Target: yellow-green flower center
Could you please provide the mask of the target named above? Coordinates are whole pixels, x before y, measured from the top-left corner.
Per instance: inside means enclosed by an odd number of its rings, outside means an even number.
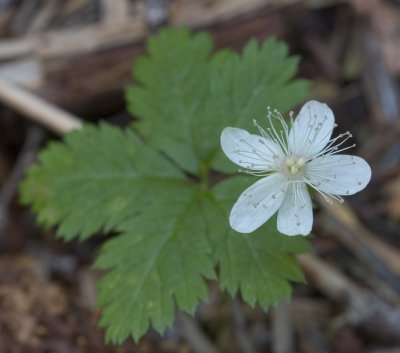
[[[304,158],[300,157],[301,158],[293,157],[288,157],[285,161],[285,166],[288,173],[292,176],[297,176],[303,172],[306,161]]]

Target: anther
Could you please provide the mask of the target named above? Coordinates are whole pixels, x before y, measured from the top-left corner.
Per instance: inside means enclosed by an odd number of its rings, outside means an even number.
[[[306,160],[303,158],[299,158],[301,159],[298,159],[296,163],[297,167],[301,168],[302,167],[306,164]]]
[[[294,166],[291,166],[290,170],[291,174],[292,174],[294,175],[298,173],[298,167],[296,165],[292,165]]]
[[[296,164],[296,161],[294,160],[295,159],[290,157],[286,159],[286,164],[289,168],[290,167]]]

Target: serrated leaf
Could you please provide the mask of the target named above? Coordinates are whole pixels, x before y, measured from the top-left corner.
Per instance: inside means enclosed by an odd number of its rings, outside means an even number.
[[[245,178],[232,178],[220,183],[210,190],[207,184],[207,171],[210,165],[221,171],[229,171],[219,152],[219,134],[226,125],[247,127],[252,118],[262,115],[268,104],[285,110],[297,103],[306,93],[308,84],[302,81],[290,81],[297,69],[297,59],[287,58],[287,46],[274,40],[267,41],[260,47],[255,41],[246,46],[242,56],[223,50],[211,56],[212,43],[209,35],[202,33],[191,36],[186,29],[165,29],[148,43],[148,56],[138,59],[134,72],[139,83],[126,90],[130,110],[142,119],[136,125],[144,137],[145,143],[132,131],[125,132],[105,124],[98,127],[86,126],[83,130],[66,135],[64,143],[52,143],[39,157],[39,164],[31,168],[21,188],[23,203],[31,204],[41,222],[48,226],[58,225],[57,235],[66,239],[77,237],[84,239],[99,231],[115,231],[118,235],[106,242],[96,263],[97,267],[109,271],[99,283],[99,303],[103,309],[101,325],[106,328],[106,339],[120,343],[130,334],[137,340],[151,325],[161,332],[173,322],[174,305],[192,314],[199,300],[207,298],[207,288],[203,278],[216,278],[214,269],[218,264],[221,286],[233,294],[240,290],[244,299],[251,304],[258,302],[265,308],[290,294],[289,281],[302,281],[302,273],[291,255],[308,249],[304,238],[279,236],[272,221],[250,236],[237,235],[228,227],[228,213],[233,203],[249,181]],[[201,175],[201,187],[193,183],[178,167],[193,174]]]
[[[266,40],[261,46],[254,40],[247,44],[241,56],[228,52],[211,55],[212,41],[208,35],[201,33],[191,36],[186,30],[169,28],[161,31],[160,36],[150,39],[149,54],[139,60],[135,67],[134,74],[139,83],[128,88],[126,94],[129,110],[140,118],[137,127],[155,146],[166,153],[184,169],[198,175],[202,166],[210,166],[223,172],[233,172],[233,166],[220,156],[219,137],[223,127],[230,126],[249,128],[254,118],[263,119],[268,105],[285,112],[300,102],[308,95],[309,83],[303,80],[291,80],[297,71],[298,57],[288,57],[287,45],[274,39]]]
[[[192,138],[191,121],[197,119],[208,94],[208,58],[212,49],[212,40],[208,34],[202,32],[192,37],[187,29],[171,29],[163,29],[158,36],[150,39],[148,46],[148,55],[137,60],[134,71],[134,77],[139,83],[129,87],[126,92],[126,97],[129,111],[142,119],[136,125],[140,132],[155,146],[166,153],[184,169],[195,174],[198,173],[199,167],[195,149],[191,142]]]
[[[208,239],[209,231],[201,216],[202,191],[193,184],[187,182],[173,165],[155,151],[143,145],[133,131],[124,132],[118,128],[103,124],[98,128],[87,125],[82,131],[74,132],[66,136],[65,143],[53,143],[39,156],[39,164],[31,169],[21,188],[23,202],[33,204],[42,222],[48,225],[59,224],[58,235],[66,239],[71,239],[79,234],[81,238],[85,238],[102,229],[118,231],[119,235],[106,242],[95,266],[111,271],[100,281],[99,303],[103,308],[101,325],[107,328],[106,338],[114,342],[121,342],[131,333],[136,340],[147,331],[150,323],[161,332],[173,322],[175,302],[182,310],[193,313],[200,299],[207,298],[207,287],[203,278],[215,278],[212,249]]]
[[[210,201],[205,215],[209,225],[215,229],[219,229],[219,237],[213,237],[214,259],[220,263],[219,279],[221,287],[226,289],[233,295],[239,291],[246,302],[253,305],[257,302],[265,309],[284,298],[289,298],[291,294],[291,286],[289,281],[303,281],[303,275],[301,269],[291,254],[302,253],[309,250],[308,240],[304,237],[293,237],[283,236],[276,231],[275,217],[258,230],[249,235],[238,234],[228,226],[228,218],[229,212],[234,202],[239,195],[249,184],[248,178],[240,177],[233,177],[217,184],[213,190],[214,194]],[[215,220],[218,213],[222,219],[222,223]]]
[[[223,154],[219,145],[219,137],[223,128],[229,126],[244,128],[248,130],[252,128],[252,120],[256,119],[262,124],[266,116],[268,106],[275,108],[282,112],[286,112],[307,97],[310,84],[304,80],[292,80],[297,71],[298,63],[298,57],[288,57],[288,49],[285,43],[272,39],[268,39],[260,46],[255,40],[251,41],[245,46],[242,56],[237,56],[231,59],[215,77],[212,83],[212,101],[209,105],[213,108],[210,114],[206,115],[201,124],[197,125],[195,131],[200,135],[198,139],[202,140],[207,135],[209,140],[216,141],[214,146],[205,146],[203,154],[214,169],[224,172],[233,172],[236,168]]]
[[[121,235],[106,243],[96,263],[97,268],[112,269],[100,282],[99,287],[100,292],[99,303],[103,308],[101,325],[108,328],[105,339],[121,343],[131,332],[136,341],[146,332],[150,324],[160,332],[173,323],[175,302],[179,308],[193,314],[198,302],[207,298],[208,292],[203,277],[215,278],[211,255],[212,250],[207,238],[208,232],[201,216],[200,207],[201,195],[192,187],[178,185],[168,185],[168,197],[160,199],[140,217],[124,224]]]
[[[133,211],[152,201],[151,196],[146,194],[146,189],[153,187],[163,189],[158,186],[160,181],[172,179],[184,180],[183,174],[169,162],[154,150],[145,147],[133,131],[124,132],[117,128],[103,124],[98,128],[87,125],[83,131],[73,132],[65,136],[65,143],[52,143],[39,156],[39,163],[31,168],[21,186],[21,201],[26,204],[31,204],[41,223],[50,226],[59,224],[58,235],[68,240],[78,235],[83,239],[103,229],[108,230],[117,228],[131,214],[127,214],[127,209]]]

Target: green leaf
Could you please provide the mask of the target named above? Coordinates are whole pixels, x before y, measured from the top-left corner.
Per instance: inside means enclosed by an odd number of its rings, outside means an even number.
[[[181,174],[170,162],[153,150],[143,145],[133,131],[124,132],[117,128],[104,124],[97,128],[88,125],[81,131],[66,135],[65,144],[53,143],[40,155],[39,164],[31,168],[21,188],[23,202],[32,203],[42,223],[49,225],[59,224],[58,235],[68,240],[79,234],[81,238],[85,238],[103,229],[116,231],[120,234],[106,242],[96,263],[97,268],[111,270],[99,283],[99,303],[103,310],[101,325],[107,328],[106,339],[120,343],[131,333],[136,340],[145,333],[150,323],[161,332],[173,322],[175,303],[183,310],[193,313],[200,299],[207,299],[207,287],[203,278],[215,278],[212,250],[208,237],[210,231],[201,216],[201,203],[203,191],[183,179]]]
[[[291,254],[309,252],[309,246],[307,238],[282,236],[276,229],[276,216],[258,230],[248,235],[239,234],[228,227],[228,217],[230,209],[240,194],[255,179],[240,177],[232,177],[216,185],[214,189],[214,196],[210,202],[206,216],[209,225],[215,229],[219,228],[220,236],[213,237],[214,259],[220,263],[219,279],[221,287],[227,289],[229,293],[233,295],[240,290],[243,299],[252,306],[257,302],[265,309],[283,299],[291,296],[291,286],[289,281],[303,281],[303,272]],[[218,224],[216,216],[218,212],[224,221]]]
[[[180,166],[190,172],[196,174],[199,168],[195,150],[191,142],[193,132],[190,128],[191,121],[197,119],[207,98],[208,90],[208,58],[212,49],[212,40],[208,34],[202,32],[192,37],[187,29],[163,29],[158,36],[150,39],[148,46],[148,55],[138,59],[135,64],[134,76],[138,83],[128,88],[126,92],[126,96],[129,112],[142,118],[136,126],[149,142],[164,152]]]
[[[23,202],[32,204],[42,223],[49,225],[59,224],[58,236],[71,239],[79,234],[83,239],[103,229],[117,231],[118,235],[106,242],[96,263],[96,267],[109,271],[99,283],[99,305],[103,308],[101,326],[106,327],[106,340],[120,343],[130,334],[137,340],[145,333],[150,324],[160,332],[173,323],[175,303],[182,310],[193,313],[199,301],[207,299],[207,287],[203,278],[216,279],[214,268],[219,262],[221,286],[232,293],[240,289],[245,300],[252,304],[257,300],[265,307],[290,294],[290,287],[287,280],[302,280],[301,272],[289,253],[305,251],[303,240],[280,236],[271,228],[268,235],[261,231],[250,236],[237,235],[228,228],[227,217],[232,201],[244,187],[245,178],[231,178],[215,186],[215,195],[187,182],[176,168],[162,156],[142,143],[133,131],[124,131],[103,123],[100,127],[86,126],[83,130],[68,134],[65,138],[65,143],[52,143],[39,157],[39,164],[31,168],[21,187]]]
[[[164,152],[182,168],[198,176],[203,166],[212,167],[220,171],[233,172],[232,164],[221,157],[219,138],[223,127],[230,126],[249,128],[252,124],[252,119],[262,119],[266,116],[267,106],[277,108],[284,112],[301,102],[308,94],[309,84],[303,80],[292,80],[297,71],[298,57],[288,57],[287,45],[274,39],[267,40],[260,46],[255,40],[246,45],[241,56],[224,50],[211,56],[212,42],[207,34],[201,33],[191,36],[187,30],[167,28],[149,42],[148,55],[137,61],[134,72],[137,83],[127,88],[126,95],[129,111],[140,118],[136,126],[149,142]]]
[[[207,159],[214,169],[224,172],[232,172],[237,169],[223,154],[219,144],[219,137],[222,130],[228,126],[243,128],[248,130],[254,128],[251,120],[255,119],[262,125],[264,124],[268,106],[275,108],[284,113],[295,106],[307,97],[309,89],[309,82],[304,80],[292,80],[297,71],[298,63],[298,57],[288,57],[288,49],[286,44],[275,39],[268,39],[260,46],[255,40],[251,41],[245,46],[242,56],[235,56],[229,61],[213,80],[210,106],[212,109],[198,125],[195,130],[199,135],[198,141],[204,140],[204,136],[209,136],[207,141],[214,141],[214,145],[204,145],[203,156]]]
[[[100,296],[99,303],[103,308],[101,325],[107,328],[106,339],[121,343],[131,333],[137,341],[147,330],[150,322],[155,329],[161,332],[173,322],[175,301],[179,308],[193,314],[199,300],[207,300],[208,292],[203,277],[215,278],[214,265],[211,255],[212,249],[208,240],[208,230],[201,217],[200,206],[201,194],[194,188],[177,184],[168,186],[168,197],[162,197],[141,216],[124,224],[121,235],[106,243],[96,263],[97,268],[112,269],[99,283]]]
[[[150,325],[160,332],[172,324],[175,306],[192,314],[199,301],[207,299],[207,286],[204,279],[216,279],[215,267],[219,269],[218,276],[222,287],[232,294],[240,291],[244,299],[251,304],[258,302],[265,308],[290,295],[289,281],[302,281],[302,272],[291,255],[308,250],[306,238],[278,235],[274,219],[249,236],[240,235],[231,230],[228,223],[228,215],[233,203],[252,179],[234,176],[210,189],[206,182],[210,165],[221,171],[229,171],[219,152],[219,138],[222,128],[228,125],[246,127],[252,118],[262,116],[268,104],[286,110],[298,102],[306,93],[308,84],[303,81],[290,81],[297,69],[297,59],[288,58],[286,45],[271,39],[260,46],[254,41],[246,46],[241,57],[225,50],[211,55],[212,45],[210,37],[202,32],[193,36],[185,29],[166,29],[149,41],[148,55],[138,60],[135,67],[136,84],[127,90],[129,109],[141,119],[136,126],[143,136],[144,141],[131,129],[126,132],[106,124],[90,126],[65,136],[64,142],[52,143],[40,154],[38,164],[30,168],[21,188],[21,201],[32,206],[44,226],[58,226],[57,235],[67,240],[77,237],[85,239],[100,231],[112,231],[118,234],[105,243],[96,262],[96,267],[108,271],[99,284],[99,304],[102,309],[101,326],[105,327],[107,340],[120,343],[130,335],[139,340]],[[201,176],[202,185],[196,185],[183,171]]]
[[[47,226],[59,225],[58,236],[69,240],[78,235],[83,239],[103,229],[108,230],[115,229],[128,217],[127,210],[131,212],[152,201],[152,195],[147,195],[146,188],[162,189],[159,185],[160,181],[172,179],[184,180],[181,172],[154,150],[145,147],[133,131],[126,132],[103,123],[99,128],[87,125],[83,131],[73,132],[65,136],[65,143],[52,143],[39,156],[39,163],[29,170],[27,177],[21,186],[21,199],[24,204],[31,204],[41,223]]]

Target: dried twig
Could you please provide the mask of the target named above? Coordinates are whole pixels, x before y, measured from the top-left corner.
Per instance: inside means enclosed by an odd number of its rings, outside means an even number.
[[[375,119],[382,123],[389,121],[393,122],[399,118],[400,114],[400,94],[395,80],[387,70],[383,62],[381,44],[377,35],[367,23],[361,23],[359,30],[359,34],[361,46],[361,57],[363,58],[364,70],[362,70],[363,76],[363,81],[368,103]]]
[[[71,130],[80,128],[82,124],[81,120],[73,115],[47,102],[23,89],[4,80],[0,80],[0,101],[14,109],[28,118],[48,128],[52,131],[58,134],[63,134]]]
[[[22,59],[20,60],[14,60],[8,63],[4,64],[0,66],[0,80],[4,80],[10,82],[15,83],[22,86],[30,88],[38,88],[42,84],[43,78],[43,68],[38,60],[32,59]]]
[[[337,237],[340,242],[344,245],[379,277],[388,282],[395,289],[400,293],[400,281],[398,277],[400,274],[400,252],[396,249],[383,242],[373,233],[362,225],[350,207],[346,204],[327,204],[321,197],[318,199],[320,205],[330,216],[330,222],[335,221],[336,225],[333,229],[341,228],[340,230],[332,233]]]
[[[102,8],[103,16],[102,22],[107,26],[120,26],[127,23],[129,20],[129,4],[128,0],[117,0],[119,1],[111,0],[101,0],[100,3]]]
[[[322,260],[312,255],[299,255],[298,259],[304,270],[307,278],[311,283],[328,297],[345,305],[346,311],[346,317],[349,323],[357,326],[368,333],[372,337],[378,339],[382,339],[396,343],[400,343],[400,309],[385,302],[373,292],[356,286],[353,282],[344,275]]]
[[[25,37],[20,39],[2,40],[0,44],[0,60],[6,60],[29,55],[33,53],[35,46],[36,42],[30,38]]]
[[[39,127],[31,127],[27,132],[25,141],[18,156],[17,160],[8,178],[0,190],[0,232],[7,222],[7,209],[17,190],[20,181],[27,166],[32,163],[43,139],[44,139],[44,133]]]
[[[273,332],[272,353],[291,353],[295,352],[294,347],[294,343],[292,323],[291,315],[290,304],[286,302],[281,302],[277,307],[272,310],[272,320]]]
[[[245,317],[241,307],[241,303],[237,298],[233,298],[231,301],[232,312],[233,316],[234,326],[235,332],[235,336],[239,345],[241,348],[241,352],[246,353],[256,353],[256,350],[246,328]]]
[[[219,353],[217,349],[208,338],[207,338],[198,325],[195,319],[184,313],[178,310],[176,316],[178,324],[185,338],[190,345],[194,353]]]

